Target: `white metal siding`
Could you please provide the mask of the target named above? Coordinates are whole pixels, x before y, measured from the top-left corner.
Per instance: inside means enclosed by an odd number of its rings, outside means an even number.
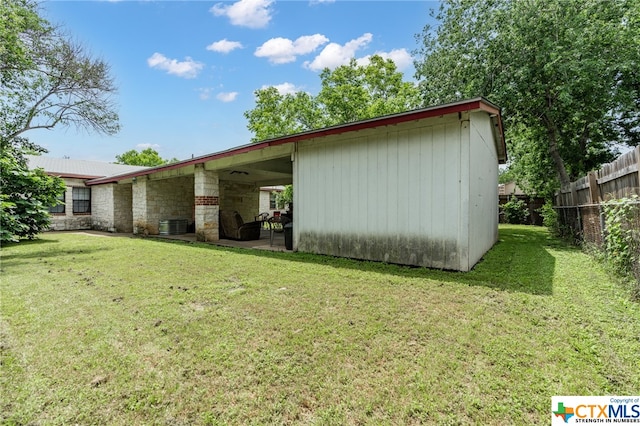
[[[490,118],[487,113],[471,113],[470,119],[471,129],[470,135],[471,139],[471,155],[473,159],[470,165],[471,174],[470,197],[470,266],[472,266],[491,248],[498,238],[498,160],[493,137],[492,126]]]
[[[469,174],[468,119],[458,120],[458,114],[333,137],[326,137],[299,143],[294,173],[296,219],[294,229],[294,238],[297,248],[302,251],[447,269],[468,270],[468,218],[462,207],[461,199],[468,196]]]

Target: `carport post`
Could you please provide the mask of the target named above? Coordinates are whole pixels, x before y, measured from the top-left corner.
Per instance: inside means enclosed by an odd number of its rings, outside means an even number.
[[[196,236],[198,241],[219,241],[219,180],[218,173],[214,171],[205,170],[204,164],[195,164],[194,180],[195,210],[195,228]]]

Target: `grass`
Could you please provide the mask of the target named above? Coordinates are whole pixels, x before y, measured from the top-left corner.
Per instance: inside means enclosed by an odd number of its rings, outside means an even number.
[[[550,237],[541,227],[501,226],[499,242],[470,273],[446,272],[302,254],[274,253],[144,239],[90,236],[86,234],[47,233],[39,240],[1,248],[1,332],[0,424],[128,424],[132,425],[307,424],[548,424],[552,395],[636,395],[640,386],[640,305],[629,301],[628,294],[585,254]]]

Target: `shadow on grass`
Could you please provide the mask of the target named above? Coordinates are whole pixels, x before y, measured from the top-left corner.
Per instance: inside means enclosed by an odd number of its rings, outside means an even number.
[[[66,256],[86,255],[95,252],[102,252],[109,249],[101,248],[90,249],[86,248],[80,249],[61,246],[57,247],[54,245],[59,243],[59,240],[49,239],[36,239],[32,240],[24,240],[14,243],[3,244],[3,248],[14,247],[37,246],[38,249],[33,248],[30,252],[26,253],[22,252],[7,254],[3,251],[0,257],[2,261],[2,265],[3,269],[7,267],[18,266],[24,263],[29,259],[60,258]]]
[[[529,226],[500,226],[499,240],[494,246],[470,272],[460,272],[436,270],[432,269],[342,258],[304,253],[289,253],[217,246],[201,243],[190,243],[202,248],[275,259],[316,264],[336,268],[341,268],[407,277],[426,279],[472,286],[483,286],[501,290],[540,295],[552,295],[553,278],[555,266],[555,259],[547,249],[562,250],[576,250],[549,235],[545,228]],[[169,243],[185,244],[181,242],[164,240]]]

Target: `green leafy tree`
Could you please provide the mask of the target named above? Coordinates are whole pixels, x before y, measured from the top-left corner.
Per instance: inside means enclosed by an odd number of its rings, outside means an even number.
[[[286,205],[291,206],[293,203],[293,185],[286,185],[282,191],[276,193],[277,206],[283,206],[278,208],[284,208]]]
[[[611,159],[616,153],[616,144],[638,145],[640,138],[640,0],[540,0],[522,1],[446,0],[434,15],[441,23],[436,29],[426,26],[421,36],[422,42],[415,65],[424,101],[429,104],[446,102],[481,95],[485,96],[502,107],[511,162],[521,187],[546,194]]]
[[[0,6],[0,38],[3,44],[0,54],[0,74],[2,81],[0,88],[0,129],[5,140],[11,140],[32,129],[51,129],[57,126],[73,126],[107,134],[115,134],[119,129],[118,118],[112,98],[116,91],[113,80],[109,74],[109,67],[104,61],[92,58],[82,47],[62,35],[61,31],[38,16],[36,3],[29,0],[5,0]]]
[[[354,58],[349,64],[338,67],[334,70],[324,69],[320,75],[322,88],[316,97],[302,91],[291,94],[281,94],[273,87],[256,90],[256,107],[244,113],[248,121],[247,127],[254,134],[253,141],[258,141],[344,123],[351,122],[387,114],[402,112],[419,107],[421,101],[419,91],[413,83],[403,81],[403,75],[397,69],[393,61],[384,59],[375,54],[367,65],[358,65]]]
[[[147,148],[141,151],[131,150],[120,155],[116,155],[116,164],[123,164],[141,166],[149,166],[149,167],[161,165],[179,161],[176,159],[166,160],[160,157],[158,152],[151,148]]]
[[[48,228],[50,221],[49,207],[59,204],[57,198],[65,189],[64,181],[57,177],[49,176],[41,169],[29,170],[28,166],[22,151],[28,148],[34,148],[28,153],[36,153],[37,147],[29,145],[24,141],[18,145],[4,147],[0,155],[0,186],[3,190],[0,194],[1,211],[0,218],[0,242],[17,241],[22,238],[33,239],[42,230]]]
[[[513,182],[515,182],[516,178],[512,168],[508,167],[507,168],[499,170],[498,181],[499,184],[505,184]]]
[[[47,152],[43,148],[31,143],[25,136],[26,132],[36,129],[52,129],[59,126],[72,126],[106,134],[113,134],[119,130],[118,118],[112,99],[115,89],[107,64],[88,55],[82,47],[71,41],[47,21],[39,16],[36,2],[29,0],[3,0],[0,4],[0,159],[2,163],[2,204],[1,217],[3,241],[14,240],[25,237],[32,238],[48,224],[47,206],[55,204],[58,196],[64,188],[57,179],[47,177],[41,170],[29,171],[24,155]]]

